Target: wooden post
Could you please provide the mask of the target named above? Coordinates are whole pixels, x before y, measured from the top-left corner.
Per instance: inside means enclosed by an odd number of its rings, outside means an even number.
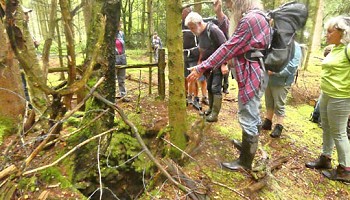
[[[165,49],[159,49],[158,52],[158,86],[158,93],[160,97],[161,100],[164,100],[165,98],[165,69],[166,65],[165,58]]]

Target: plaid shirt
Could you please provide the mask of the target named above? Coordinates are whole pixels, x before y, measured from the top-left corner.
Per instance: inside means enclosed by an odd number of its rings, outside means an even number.
[[[196,70],[201,73],[212,68],[217,68],[227,61],[233,59],[236,72],[236,79],[238,83],[239,93],[239,97],[244,105],[246,103],[251,99],[259,92],[260,87],[260,83],[262,79],[262,71],[258,62],[248,60],[244,57],[245,53],[255,49],[265,49],[269,46],[271,39],[271,30],[269,25],[262,12],[258,10],[250,10],[242,17],[235,31],[229,40],[218,48],[209,58],[196,67]]]

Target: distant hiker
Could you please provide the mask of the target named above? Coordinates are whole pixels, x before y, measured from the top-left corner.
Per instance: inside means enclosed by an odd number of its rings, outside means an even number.
[[[191,12],[185,19],[185,25],[188,26],[191,31],[198,36],[200,56],[199,57],[199,62],[201,62],[209,57],[219,47],[225,42],[226,42],[226,38],[223,32],[219,28],[219,27],[212,23],[205,23],[202,18],[199,14],[195,12]],[[218,116],[221,108],[222,100],[222,86],[223,74],[228,74],[229,71],[226,62],[220,66],[203,72],[207,79],[207,86],[209,101],[209,109],[205,112],[207,122],[214,122],[218,121]]]
[[[332,169],[331,160],[334,146],[336,147],[339,166],[335,169],[322,171],[323,175],[332,180],[350,182],[350,144],[347,135],[347,127],[348,117],[350,113],[350,61],[347,57],[350,53],[350,17],[342,16],[332,17],[326,24],[325,28],[327,31],[326,40],[327,44],[333,44],[335,45],[330,52],[325,58],[322,63],[321,89],[320,104],[320,111],[323,134],[322,152],[319,158],[314,161],[306,163],[306,167],[320,169]]]
[[[192,12],[192,8],[191,7],[187,7],[183,9],[182,14],[182,23],[183,43],[184,65],[184,73],[185,79],[189,74],[190,73],[187,68],[194,66],[198,63],[199,56],[198,39],[195,34],[192,33],[186,25],[185,27],[185,19],[190,12]],[[186,78],[185,81],[186,96],[187,95],[186,101],[187,105],[193,105],[196,109],[201,110],[201,106],[199,101],[198,92],[198,86],[197,81],[195,81],[189,82]]]
[[[283,123],[285,115],[285,108],[286,98],[289,91],[294,80],[297,69],[301,65],[302,55],[301,48],[297,42],[295,42],[294,57],[282,71],[277,73],[270,71],[268,71],[269,76],[269,80],[268,85],[265,91],[265,102],[266,112],[265,119],[262,125],[262,130],[272,130],[272,121],[274,115],[276,119],[276,124],[270,136],[274,138],[278,138],[281,134],[283,129]]]
[[[157,32],[154,32],[152,38],[152,45],[154,56],[155,63],[156,62],[158,62],[158,49],[161,49],[162,47],[162,43],[161,39],[158,35]]]
[[[124,32],[121,30],[122,24],[121,20],[118,24],[118,26],[116,38],[115,42],[116,48],[115,46],[116,54],[116,65],[125,65],[127,64],[125,51],[126,49],[125,41],[125,37]],[[123,101],[129,101],[128,98],[126,98],[127,93],[125,85],[126,73],[126,69],[124,68],[118,69],[117,67],[116,72],[117,79],[118,81],[119,93],[117,96],[117,98],[122,98]]]
[[[188,78],[195,81],[205,71],[217,68],[226,62],[232,59],[234,64],[232,71],[238,84],[238,116],[239,122],[242,128],[242,144],[239,158],[232,162],[227,162],[221,163],[223,167],[233,170],[252,169],[252,164],[258,145],[259,132],[258,127],[261,123],[259,107],[261,98],[264,93],[267,83],[268,75],[262,68],[259,62],[253,61],[246,58],[245,54],[255,49],[266,49],[269,45],[271,38],[270,27],[262,11],[262,5],[260,1],[252,0],[225,0],[226,5],[231,11],[234,21],[230,21],[232,25],[236,25],[234,32],[227,42],[222,45],[206,60],[191,69],[192,71]]]

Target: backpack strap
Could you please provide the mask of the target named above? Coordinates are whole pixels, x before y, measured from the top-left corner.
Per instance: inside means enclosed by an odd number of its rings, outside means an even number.
[[[211,34],[211,28],[212,22],[208,22],[207,25],[207,35],[210,41],[212,47],[213,45],[214,47],[213,39],[212,41]]]
[[[350,58],[347,52],[348,48],[348,47],[350,44],[348,44],[347,46],[346,44],[345,50],[345,54],[347,58],[349,61],[350,63]]]

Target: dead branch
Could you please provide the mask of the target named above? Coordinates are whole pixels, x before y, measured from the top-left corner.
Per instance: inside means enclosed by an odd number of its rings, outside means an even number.
[[[199,2],[189,3],[182,6],[182,9],[195,5],[202,4],[208,4],[206,3],[210,4],[211,3],[212,5],[213,1],[203,1]]]
[[[99,85],[103,82],[105,78],[103,77],[99,79],[99,80],[85,97],[82,102],[81,102],[73,109],[63,117],[60,121],[53,125],[53,126],[47,136],[41,143],[32,153],[25,161],[25,166],[28,166],[29,162],[39,153],[50,139],[53,133],[57,131],[56,129],[59,128],[62,123],[70,117],[77,111],[78,111],[81,106],[85,104],[85,103],[90,97]]]
[[[170,182],[176,186],[183,191],[187,193],[192,197],[192,190],[185,186],[180,183],[174,179],[173,178],[160,163],[153,155],[146,145],[145,144],[140,135],[138,132],[138,130],[134,124],[128,120],[126,115],[125,114],[118,106],[111,102],[106,99],[97,93],[93,93],[94,97],[95,97],[118,112],[118,113],[126,124],[130,127],[132,132],[142,147],[146,154],[154,163],[157,167],[162,173],[165,176],[170,180]]]
[[[215,184],[221,186],[232,191],[237,194],[241,197],[248,200],[251,199],[247,197],[238,191],[224,184],[214,181],[211,181]]]
[[[58,122],[52,127],[47,136],[40,144],[23,163],[22,166],[23,170],[26,166],[30,165],[29,164],[34,158],[45,146],[51,137],[52,133],[56,131],[56,129],[63,121],[67,119],[77,111],[86,101],[92,94],[96,89],[104,80],[106,78],[102,77],[92,88],[89,93],[80,104],[79,104],[65,116],[64,115],[63,119]],[[16,165],[13,164],[11,165],[0,172],[0,180],[18,171],[18,169]]]
[[[79,144],[73,148],[61,157],[52,163],[35,169],[24,172],[23,175],[27,175],[53,166],[57,164],[65,158],[67,157],[75,151],[81,147],[95,139],[103,136],[113,131],[115,131],[119,128],[112,128],[114,129],[110,129],[100,134],[94,136],[90,138]]]
[[[49,142],[44,146],[47,147],[55,143],[60,140],[64,140],[62,139],[67,138],[84,129],[90,126],[91,125],[93,124],[91,123],[87,123],[89,124],[86,124],[74,131],[70,133],[60,136],[60,137],[53,140]],[[108,112],[108,110],[106,110],[104,111],[97,116],[91,120],[93,122],[97,120],[102,117],[102,116]]]
[[[193,191],[191,197],[192,199],[205,200],[207,196],[208,192],[208,187],[207,189],[204,185],[197,182],[192,179],[182,170],[180,166],[178,166],[175,162],[170,159],[167,159],[163,161],[167,166],[167,168],[169,172],[173,177],[177,177],[178,178],[178,182],[184,183],[184,185],[185,185]]]
[[[247,193],[251,194],[258,191],[267,185],[268,181],[271,177],[272,171],[273,171],[278,168],[279,168],[285,163],[289,160],[288,159],[287,157],[281,157],[275,160],[271,163],[269,165],[267,168],[265,173],[266,173],[264,177],[257,182],[244,189]]]

